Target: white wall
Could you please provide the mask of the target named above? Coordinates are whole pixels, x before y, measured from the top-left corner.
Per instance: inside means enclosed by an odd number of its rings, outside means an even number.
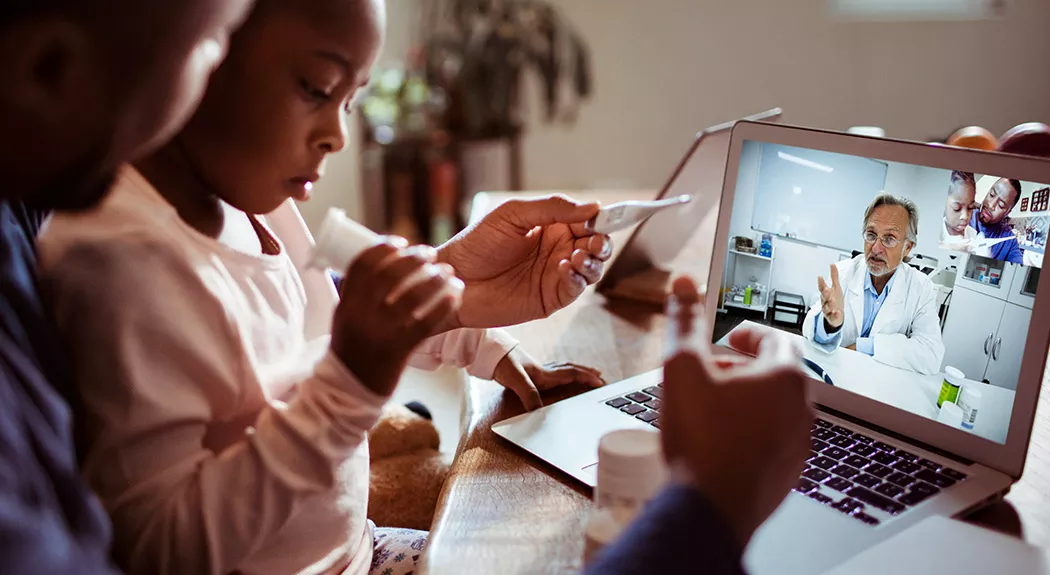
[[[829,18],[828,0],[550,0],[589,42],[595,68],[595,97],[585,104],[574,127],[550,126],[539,123],[538,90],[527,91],[533,118],[524,145],[527,188],[566,189],[602,186],[659,187],[699,128],[775,106],[785,108],[784,122],[839,129],[852,125],[882,125],[891,136],[922,139],[946,134],[962,124],[981,124],[998,133],[1021,121],[1050,120],[1050,45],[1045,39],[1050,6],[1046,0],[1012,0],[1006,18],[994,21],[915,23],[838,23]],[[418,24],[416,10],[423,0],[388,0],[389,29],[384,61],[402,61]],[[354,158],[346,153],[338,159],[346,168],[331,171],[323,196],[343,201],[343,191],[356,185]]]
[[[920,217],[917,244],[911,254],[929,256],[941,260],[947,257],[949,252],[939,248],[941,229],[946,199],[951,175],[951,171],[890,162],[887,174],[886,191],[909,198],[917,204]]]
[[[800,295],[805,298],[807,304],[812,304],[817,292],[817,280],[818,274],[830,279],[829,270],[830,265],[849,255],[834,249],[795,242],[784,238],[774,238],[775,254],[772,289]],[[741,158],[740,171],[733,203],[734,207],[730,220],[730,243],[736,235],[751,237],[756,234],[751,227],[753,207],[761,156],[761,146],[745,146]],[[742,272],[739,281],[746,280]]]
[[[609,181],[644,187],[659,186],[699,128],[778,105],[785,109],[784,122],[839,129],[859,124],[884,126],[890,136],[923,139],[947,133],[964,124],[983,124],[998,134],[1018,122],[1050,118],[1050,44],[1045,41],[1050,5],[1046,0],[1014,0],[1003,21],[936,23],[835,23],[828,17],[828,0],[647,0],[551,0],[591,44],[596,70],[596,97],[583,108],[578,124],[572,128],[533,126],[525,146],[527,185],[532,188],[586,187]]]

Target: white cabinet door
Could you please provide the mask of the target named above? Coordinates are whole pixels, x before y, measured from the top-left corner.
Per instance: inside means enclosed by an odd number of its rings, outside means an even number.
[[[1031,318],[1031,310],[1024,307],[1012,304],[1006,304],[992,350],[992,354],[986,372],[985,377],[991,384],[1016,391],[1026,338]]]
[[[1011,286],[1008,292],[1008,301],[1015,304],[1031,309],[1034,305],[1035,296],[1023,293],[1029,278],[1030,274],[1039,274],[1041,270],[1037,268],[1030,268],[1018,266]],[[1035,275],[1032,283],[1037,285],[1039,275]]]
[[[952,366],[962,371],[968,379],[979,381],[983,380],[991,349],[1003,310],[1006,303],[1000,299],[970,290],[957,283],[953,291],[942,336],[945,349],[944,366]]]

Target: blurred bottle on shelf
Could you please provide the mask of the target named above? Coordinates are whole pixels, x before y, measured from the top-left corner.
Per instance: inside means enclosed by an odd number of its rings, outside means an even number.
[[[449,240],[456,232],[456,208],[459,196],[459,172],[451,152],[449,139],[442,131],[435,135],[428,165],[431,215],[430,230],[431,235],[430,240],[431,244],[437,246]]]

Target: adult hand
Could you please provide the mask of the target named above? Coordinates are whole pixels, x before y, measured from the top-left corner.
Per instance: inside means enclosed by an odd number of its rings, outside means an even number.
[[[837,266],[833,264],[830,266],[831,280],[831,285],[827,284],[822,276],[818,276],[818,286],[820,293],[823,316],[826,323],[826,327],[830,327],[832,331],[837,331],[842,324],[844,319],[843,302],[843,293],[839,281],[839,275]]]
[[[789,339],[774,330],[757,327],[752,329],[739,328],[731,332],[730,345],[737,350],[756,357],[715,359],[705,346],[682,347],[675,351],[664,367],[664,398],[660,421],[663,447],[673,474],[697,487],[721,513],[732,529],[741,549],[745,547],[756,529],[779,505],[796,482],[809,452],[809,430],[813,422],[813,413],[806,395],[806,377],[800,368],[798,352]],[[673,297],[678,334],[691,332],[696,287],[690,279],[675,281]],[[727,440],[725,432],[733,429],[733,440]],[[753,425],[740,425],[742,421],[757,422]]]
[[[497,364],[493,377],[496,382],[515,393],[528,411],[543,407],[540,392],[560,386],[575,383],[582,383],[595,387],[605,385],[600,372],[594,369],[569,363],[554,363],[540,364],[519,346],[515,348]]]
[[[463,302],[457,316],[458,324],[446,327],[495,327],[516,324],[546,317],[573,302],[587,287],[601,279],[604,263],[612,255],[612,244],[609,236],[592,234],[584,229],[584,223],[599,212],[599,203],[579,203],[563,196],[556,195],[542,198],[510,200],[439,248],[439,261],[450,264],[465,283]]]

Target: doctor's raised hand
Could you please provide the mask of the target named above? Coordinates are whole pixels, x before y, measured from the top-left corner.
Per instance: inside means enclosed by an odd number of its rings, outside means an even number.
[[[450,265],[465,284],[462,304],[455,322],[447,328],[466,327],[486,328],[512,325],[546,317],[575,301],[587,287],[601,278],[605,261],[613,254],[610,237],[588,232],[583,225],[600,211],[600,204],[578,202],[560,195],[533,199],[515,199],[507,201],[438,249],[438,261]]]
[[[840,284],[838,268],[833,263],[830,267],[831,282],[830,286],[822,276],[818,276],[818,287],[821,299],[822,311],[825,323],[826,332],[836,332],[844,322],[844,313],[843,292]]]

